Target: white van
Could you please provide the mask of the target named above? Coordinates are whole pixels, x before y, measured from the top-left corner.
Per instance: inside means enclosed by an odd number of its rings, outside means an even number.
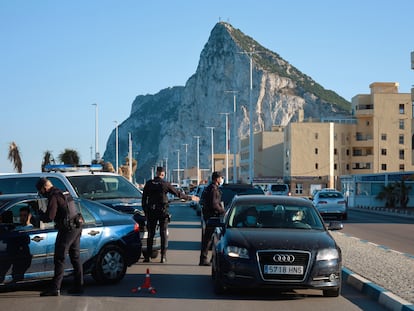
[[[268,184],[265,193],[269,195],[285,195],[289,196],[291,195],[288,184],[278,183],[274,184]]]

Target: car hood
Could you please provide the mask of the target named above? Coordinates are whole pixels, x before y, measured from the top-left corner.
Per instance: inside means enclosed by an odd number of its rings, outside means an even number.
[[[226,241],[228,245],[235,245],[251,249],[263,250],[272,249],[309,250],[327,248],[335,248],[336,244],[334,240],[327,231],[321,230],[282,229],[271,229],[263,228],[255,229],[233,228],[228,228],[225,233]]]
[[[139,211],[142,211],[141,200],[142,199],[128,198],[117,198],[115,199],[108,199],[96,200],[99,202],[103,204],[121,212],[130,214],[134,214]]]

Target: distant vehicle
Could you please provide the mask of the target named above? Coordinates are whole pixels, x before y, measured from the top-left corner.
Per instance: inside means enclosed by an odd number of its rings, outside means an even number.
[[[54,263],[53,259],[54,247],[57,231],[54,227],[54,223],[44,223],[40,221],[39,210],[45,211],[47,204],[47,199],[34,194],[14,194],[12,195],[0,195],[0,288],[8,284],[13,285],[21,282],[52,278],[54,274]],[[90,273],[98,283],[115,283],[121,280],[124,276],[128,267],[137,262],[141,255],[142,247],[139,232],[139,226],[133,219],[132,215],[123,214],[102,204],[88,200],[75,198],[74,199],[84,218],[80,247],[81,260],[85,273]],[[30,208],[32,226],[21,226],[19,222],[19,210],[23,207]],[[69,275],[74,271],[68,257],[65,262],[65,275]]]
[[[322,189],[315,193],[313,199],[313,203],[318,210],[322,217],[327,219],[331,218],[335,218],[341,220],[347,220],[348,217],[346,200],[343,194],[335,189]]]
[[[84,165],[80,166],[66,165],[50,165],[46,167],[47,172],[14,174],[0,175],[0,192],[4,194],[27,193],[37,193],[35,185],[40,177],[45,177],[52,181],[54,186],[64,191],[68,191],[74,198],[82,198],[98,202],[124,213],[133,214],[135,219],[139,224],[143,247],[143,252],[146,253],[148,232],[146,226],[146,219],[141,205],[142,195],[138,188],[121,175],[101,171],[102,165]],[[154,240],[153,253],[150,255],[153,259],[157,257],[161,247],[161,240],[158,228]]]
[[[196,212],[197,216],[200,216],[201,214],[201,208],[202,208],[200,200],[199,202],[192,201],[191,200],[190,205]],[[201,199],[202,194],[204,190],[208,185],[206,184],[201,184],[200,186],[199,184],[195,190],[194,195],[200,198]]]
[[[223,219],[216,217],[210,218],[207,222],[207,226],[216,228],[213,235],[212,258],[212,275],[215,293],[221,294],[230,289],[237,288],[273,288],[279,290],[289,291],[297,289],[315,289],[322,290],[325,297],[339,297],[341,286],[341,279],[342,259],[341,250],[326,228],[320,215],[309,200],[287,196],[245,195],[235,197],[230,204],[226,214]],[[342,224],[338,222],[332,222],[327,229],[334,230],[342,229]]]
[[[291,195],[288,184],[278,183],[274,184],[268,184],[266,188],[266,194],[271,195]]]

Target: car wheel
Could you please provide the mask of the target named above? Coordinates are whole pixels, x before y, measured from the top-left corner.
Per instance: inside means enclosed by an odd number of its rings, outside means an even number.
[[[340,288],[334,288],[336,289],[331,289],[323,290],[323,296],[326,297],[338,297],[340,292]]]
[[[214,269],[214,275],[212,275],[213,279],[213,283],[214,289],[215,294],[220,295],[224,294],[226,290],[226,288],[223,283],[222,280],[221,276],[218,270],[216,269]],[[213,272],[213,267],[212,270]]]
[[[107,284],[111,284],[119,282],[124,276],[126,272],[127,266],[124,256],[125,256],[123,250],[119,247],[115,245],[110,245],[104,247],[99,253],[97,257],[95,266],[92,272],[92,277],[99,283]]]

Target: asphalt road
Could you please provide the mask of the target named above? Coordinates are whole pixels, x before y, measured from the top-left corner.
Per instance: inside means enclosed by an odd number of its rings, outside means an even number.
[[[396,215],[392,215],[366,210],[351,209],[348,213],[349,216],[347,221],[344,221],[344,228],[342,232],[355,237],[375,243],[400,252],[414,255],[414,244],[411,239],[414,235],[414,219]]]
[[[198,263],[200,243],[200,222],[194,211],[185,204],[172,204],[171,211],[173,218],[169,228],[170,238],[167,264],[161,264],[155,261],[151,263],[143,263],[142,260],[128,269],[126,277],[118,284],[107,286],[99,286],[90,277],[86,277],[86,288],[84,296],[69,296],[64,289],[70,287],[70,282],[66,279],[61,297],[39,297],[39,292],[46,287],[46,283],[36,283],[20,288],[16,291],[0,292],[0,309],[9,311],[16,310],[22,311],[29,310],[95,310],[211,310],[266,310],[334,310],[338,311],[367,310],[385,310],[382,306],[366,297],[348,285],[343,285],[341,297],[329,298],[323,297],[321,291],[311,290],[305,290],[283,293],[276,293],[272,291],[243,291],[231,292],[223,296],[214,295],[210,273],[210,267],[199,267]],[[144,289],[134,293],[132,290],[144,285],[148,280],[157,293],[151,293]],[[148,268],[149,275],[145,276]]]

